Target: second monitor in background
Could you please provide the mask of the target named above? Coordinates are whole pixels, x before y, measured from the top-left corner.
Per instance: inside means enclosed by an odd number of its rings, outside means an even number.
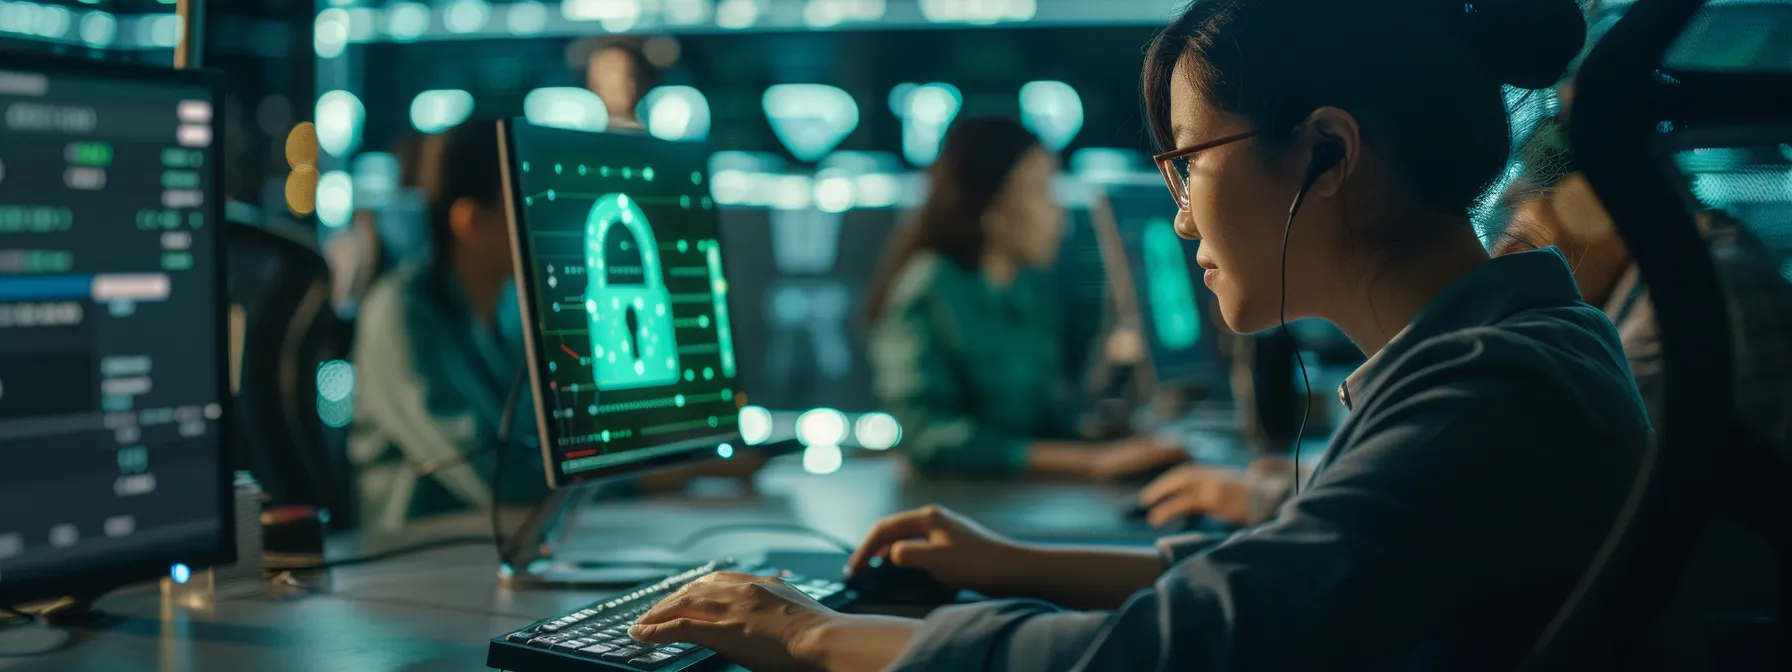
[[[678,558],[668,550],[627,544],[608,550],[607,557],[556,555],[562,530],[574,527],[563,519],[582,507],[581,497],[566,494],[577,484],[732,456],[743,444],[738,421],[744,398],[736,357],[722,249],[708,183],[706,146],[660,140],[644,135],[592,133],[505,122],[499,130],[531,386],[548,482],[557,490],[538,507],[552,515],[532,515],[514,541],[502,544],[500,579],[510,586],[589,586],[635,583],[660,577]]]
[[[710,459],[741,445],[737,413],[742,402],[718,229],[705,173],[707,149],[699,145],[661,141],[647,136],[588,133],[507,122],[504,135],[519,277],[528,345],[528,360],[550,483],[561,486],[632,471]]]
[[[1176,213],[1165,196],[1161,185],[1123,185],[1108,188],[1105,208],[1097,207],[1095,221],[1120,327],[1135,329],[1143,350],[1137,354],[1151,392],[1169,389],[1202,391],[1224,387],[1219,342],[1221,325],[1212,317],[1214,297],[1201,281],[1194,261],[1199,242],[1180,239],[1173,226]]]

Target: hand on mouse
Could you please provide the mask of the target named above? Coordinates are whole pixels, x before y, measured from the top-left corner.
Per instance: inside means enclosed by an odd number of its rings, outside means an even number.
[[[1187,449],[1150,437],[1134,437],[1109,444],[1094,451],[1090,456],[1089,475],[1098,480],[1114,480],[1186,462],[1190,459]]]
[[[1148,510],[1147,521],[1154,526],[1161,526],[1177,520],[1198,515],[1205,515],[1220,521],[1240,526],[1250,524],[1250,489],[1235,472],[1191,464],[1180,466],[1156,479],[1142,491],[1139,501]]]
[[[930,506],[887,517],[875,524],[865,540],[849,561],[846,570],[849,575],[867,568],[873,558],[883,557],[898,566],[922,570],[947,586],[995,595],[1007,594],[1023,587],[1016,585],[1032,553],[1026,546],[995,533],[944,507]]]

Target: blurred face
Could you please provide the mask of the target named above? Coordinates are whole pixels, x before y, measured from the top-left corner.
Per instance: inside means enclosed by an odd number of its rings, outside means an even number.
[[[635,118],[634,104],[640,99],[632,58],[621,49],[603,49],[593,54],[588,64],[587,87],[602,99],[613,120],[629,121]]]
[[[1052,179],[1058,171],[1059,165],[1055,156],[1041,147],[1036,147],[1028,151],[1009,174],[1002,189],[986,214],[984,224],[990,247],[1010,256],[1023,265],[1042,268],[1052,264],[1060,247],[1064,224],[1063,212],[1052,196]]]
[[[450,224],[455,240],[457,258],[464,260],[489,277],[507,276],[512,273],[513,262],[508,223],[501,207],[484,205],[471,198],[463,198],[455,203],[450,212]]]
[[[1227,327],[1246,334],[1274,327],[1280,323],[1284,233],[1290,207],[1305,171],[1310,150],[1299,146],[1271,154],[1257,137],[1201,151],[1188,158],[1187,188],[1190,208],[1178,214],[1175,227],[1182,237],[1202,241],[1195,260],[1204,272],[1203,281],[1214,291]],[[1286,258],[1288,320],[1309,315],[1325,301],[1321,295],[1336,290],[1334,254],[1341,242],[1335,235],[1338,227],[1317,225],[1334,212],[1314,194],[1310,194],[1292,228]],[[1245,132],[1272,133],[1281,129],[1255,129],[1243,118],[1206,103],[1183,66],[1176,68],[1170,91],[1172,131],[1178,149]]]

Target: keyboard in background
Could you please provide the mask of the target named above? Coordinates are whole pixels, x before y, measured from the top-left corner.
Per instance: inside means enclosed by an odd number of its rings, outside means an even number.
[[[780,576],[794,587],[832,609],[843,606],[851,598],[843,583],[829,579],[809,579],[776,567],[741,566],[732,560],[723,560],[690,569],[653,584],[649,584],[567,614],[549,618],[490,641],[486,666],[512,672],[577,672],[591,670],[633,670],[641,672],[677,672],[715,656],[713,651],[688,644],[657,645],[634,641],[626,632],[651,607],[683,586],[703,576],[718,571],[735,571],[764,576]]]

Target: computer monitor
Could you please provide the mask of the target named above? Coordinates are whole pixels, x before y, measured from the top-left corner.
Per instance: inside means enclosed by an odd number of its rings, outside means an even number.
[[[1209,382],[1219,374],[1219,322],[1212,318],[1213,295],[1203,284],[1194,262],[1198,242],[1183,240],[1174,230],[1175,205],[1161,184],[1139,185],[1110,185],[1105,198],[1105,212],[1097,216],[1097,225],[1112,229],[1099,237],[1104,247],[1109,279],[1116,294],[1116,305],[1123,319],[1135,320],[1141,333],[1149,372],[1158,386],[1181,387]]]
[[[110,589],[168,574],[177,562],[195,568],[230,562],[235,558],[230,470],[226,458],[228,369],[219,154],[221,108],[214,78],[199,72],[10,57],[0,64],[0,475],[0,605],[61,596],[92,598]]]
[[[707,174],[708,149],[700,144],[664,141],[645,135],[582,132],[507,121],[500,124],[505,186],[527,345],[527,360],[549,484],[559,487],[628,473],[729,456],[743,444],[737,420],[745,399],[735,348],[723,251]]]

